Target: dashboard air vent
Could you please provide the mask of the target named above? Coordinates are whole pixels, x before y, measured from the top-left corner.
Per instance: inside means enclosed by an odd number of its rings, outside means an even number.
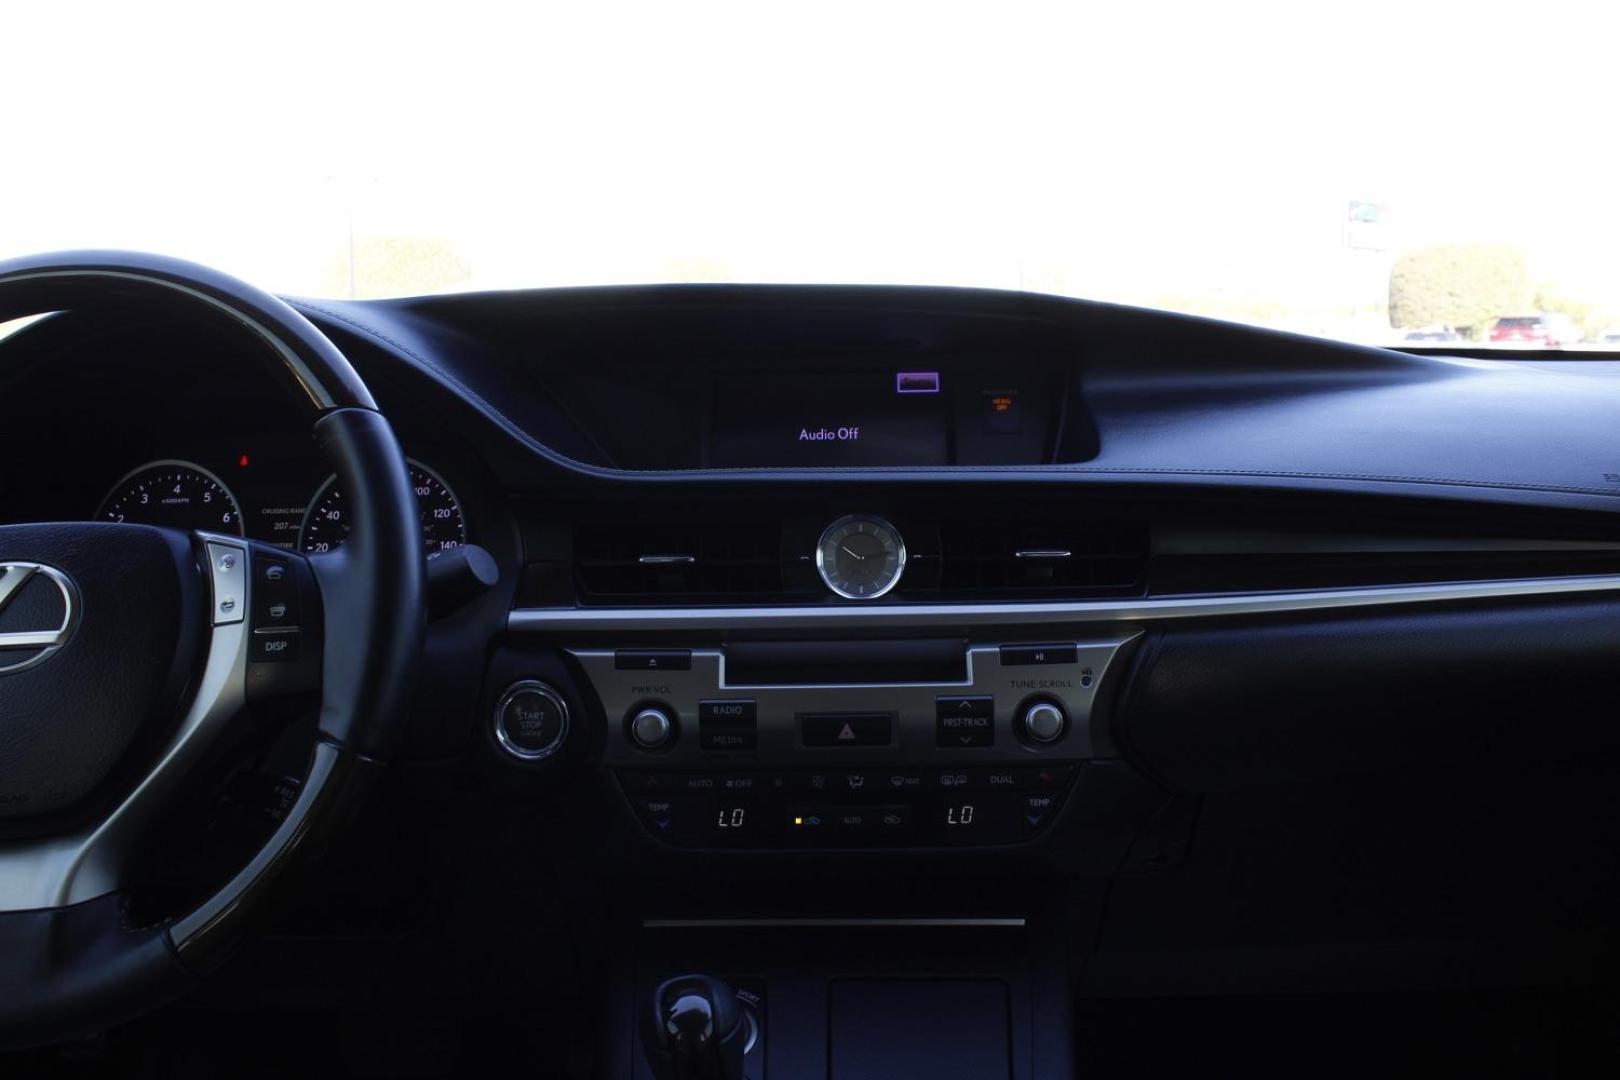
[[[781,593],[783,586],[780,559],[781,540],[779,527],[752,525],[727,517],[716,517],[711,525],[699,523],[662,526],[642,521],[583,522],[576,530],[574,544],[576,577],[581,598],[595,603],[628,604],[651,601],[718,602]]]
[[[1045,515],[1009,521],[992,517],[941,522],[941,559],[940,592],[948,596],[1049,598],[1140,593],[1145,587],[1149,548],[1148,529],[1136,523],[1078,521]]]

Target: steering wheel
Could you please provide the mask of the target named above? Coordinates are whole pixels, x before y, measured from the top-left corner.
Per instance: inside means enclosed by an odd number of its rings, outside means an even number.
[[[0,321],[32,314],[134,304],[149,312],[175,303],[244,331],[310,420],[316,445],[349,496],[352,532],[338,551],[308,558],[236,537],[113,523],[57,523],[0,526],[0,1048],[39,1045],[102,1030],[174,998],[220,962],[279,878],[343,820],[389,753],[424,635],[424,553],[403,452],[363,382],[336,347],[296,311],[271,295],[201,266],[160,257],[114,252],[73,252],[0,263]],[[319,733],[296,802],[248,864],[193,910],[157,926],[130,925],[125,882],[136,843],[174,801],[197,762],[227,734],[249,700],[314,690],[320,694]],[[8,455],[46,454],[46,447],[7,446]],[[283,663],[296,641],[298,661]]]

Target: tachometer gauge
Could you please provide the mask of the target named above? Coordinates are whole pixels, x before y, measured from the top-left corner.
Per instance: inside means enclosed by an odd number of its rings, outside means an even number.
[[[851,515],[832,522],[820,536],[815,554],[815,564],[825,584],[837,595],[851,599],[873,599],[883,596],[897,585],[905,567],[907,556],[904,542],[894,526],[875,516]]]
[[[142,466],[123,477],[103,499],[95,515],[95,520],[161,526],[187,530],[201,530],[244,536],[244,528],[240,507],[234,495],[216,475],[194,463],[178,460],[159,460]]]
[[[467,537],[462,508],[454,493],[441,477],[417,461],[409,460],[408,465],[409,478],[418,504],[425,548],[428,558],[467,543]],[[350,523],[346,500],[335,475],[328,479],[309,504],[300,532],[298,549],[305,554],[316,554],[333,550],[341,546],[349,535]]]

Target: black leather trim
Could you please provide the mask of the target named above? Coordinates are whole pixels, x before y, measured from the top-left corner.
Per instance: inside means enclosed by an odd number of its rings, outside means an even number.
[[[166,928],[166,934],[187,969],[201,976],[227,958],[235,945],[244,921],[269,904],[286,883],[286,873],[294,862],[306,863],[334,832],[349,820],[352,810],[368,796],[381,769],[379,762],[348,752],[326,740],[317,740],[299,797],[264,848],[216,895]]]
[[[0,1011],[0,1050],[57,1042],[93,1033],[148,1011],[186,991],[193,978],[179,960],[163,927],[135,929],[125,924],[123,896],[113,894],[70,907],[23,912],[0,913]]]
[[[340,351],[289,304],[266,292],[199,264],[157,255],[117,251],[78,251],[49,253],[0,262],[0,321],[45,312],[80,308],[100,301],[169,299],[188,300],[249,330],[267,346],[263,354],[276,376],[295,385],[304,401],[315,411],[352,407],[375,409],[373,397]]]
[[[1620,600],[1595,598],[1548,602],[1469,604],[1449,608],[1254,620],[1215,625],[1165,627],[1143,651],[1116,716],[1114,736],[1132,763],[1175,790],[1214,792],[1398,772],[1466,775],[1473,770],[1510,769],[1531,761],[1569,761],[1620,753],[1620,729],[1612,721],[1620,692]]]
[[[351,534],[339,550],[309,559],[321,589],[325,615],[322,707],[320,725],[321,733],[339,745],[371,757],[388,756],[413,686],[415,669],[425,635],[425,556],[416,506],[404,460],[386,419],[368,410],[341,410],[326,414],[315,426],[315,441],[334,468],[350,505]]]

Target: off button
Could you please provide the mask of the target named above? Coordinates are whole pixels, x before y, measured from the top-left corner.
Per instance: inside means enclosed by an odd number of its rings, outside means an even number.
[[[509,755],[525,762],[535,762],[551,756],[562,746],[569,728],[568,708],[559,693],[544,683],[532,679],[511,685],[501,697],[492,717],[494,733],[498,745]]]

